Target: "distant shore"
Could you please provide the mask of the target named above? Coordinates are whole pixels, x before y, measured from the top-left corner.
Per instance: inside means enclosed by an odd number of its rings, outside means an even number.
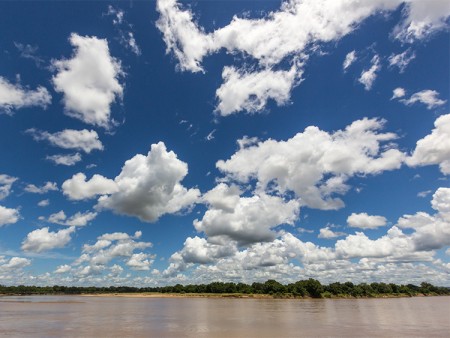
[[[392,298],[430,297],[438,296],[442,296],[444,295],[432,294],[425,295],[423,294],[408,295],[410,294],[389,294],[366,296],[360,296],[356,297],[349,295],[342,295],[317,298],[318,297],[282,295],[260,294],[247,294],[231,293],[227,294],[221,293],[213,294],[215,293],[155,293],[151,292],[149,293],[102,293],[70,294],[0,294],[0,297],[15,296],[70,296],[93,297],[112,298],[110,297],[133,298],[204,298],[227,299],[267,299],[290,300],[300,300],[323,299],[369,299]]]
[[[226,282],[214,282],[207,284],[196,284],[146,287],[124,286],[61,286],[57,285],[49,286],[27,286],[23,285],[13,286],[0,285],[0,295],[76,295],[96,297],[122,297],[145,298],[231,298],[254,299],[307,299],[314,298],[337,299],[345,299],[392,298],[422,296],[450,295],[450,288],[435,286],[424,281],[418,286],[412,284],[400,285],[374,282],[370,284],[364,283],[356,284],[349,282],[342,283],[337,282],[327,285],[323,285],[317,280],[311,278],[284,285],[272,279],[262,283],[255,282],[251,284]]]

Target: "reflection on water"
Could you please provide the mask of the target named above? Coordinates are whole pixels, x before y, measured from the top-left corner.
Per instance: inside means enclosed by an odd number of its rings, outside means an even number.
[[[448,337],[450,330],[450,297],[428,297],[389,299],[329,300],[212,299],[200,298],[146,298],[55,296],[33,296],[29,297],[0,297],[0,336],[33,337],[141,337],[157,336],[172,337],[292,337],[319,336],[399,336]]]

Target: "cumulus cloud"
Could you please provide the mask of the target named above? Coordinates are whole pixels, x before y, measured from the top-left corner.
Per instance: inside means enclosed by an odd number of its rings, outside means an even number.
[[[347,222],[348,226],[353,227],[364,229],[375,229],[379,227],[385,226],[387,221],[385,217],[381,216],[375,216],[369,215],[366,213],[352,213],[349,217],[348,215]]]
[[[116,213],[137,217],[146,222],[153,222],[163,215],[169,213],[176,213],[192,206],[198,199],[201,192],[197,189],[187,189],[180,183],[188,173],[187,164],[179,160],[173,151],[167,151],[163,142],[152,145],[147,156],[139,154],[125,162],[120,174],[113,180],[97,174],[88,180],[85,174],[79,173],[67,180],[62,185],[63,194],[72,200],[80,200],[93,198],[99,195],[97,210],[109,209]]]
[[[37,205],[41,207],[45,207],[49,205],[50,203],[49,199],[44,199],[46,200],[41,200]]]
[[[371,62],[371,66],[369,69],[363,70],[359,79],[358,80],[360,83],[364,85],[365,89],[367,91],[371,90],[372,86],[378,75],[378,73],[381,69],[380,59],[378,55],[376,55],[372,58]]]
[[[40,194],[45,194],[49,192],[50,191],[58,191],[57,183],[48,181],[43,186],[39,187],[33,184],[28,184],[24,189],[24,191],[31,193]]]
[[[404,97],[406,93],[404,88],[398,87],[393,90],[393,97],[392,95],[391,100]]]
[[[45,109],[51,102],[51,96],[45,87],[40,86],[33,90],[23,87],[19,84],[12,84],[6,79],[0,76],[0,111],[1,111],[7,114],[12,114],[13,110],[28,107],[32,107],[37,106]]]
[[[403,73],[410,62],[416,58],[416,56],[414,52],[410,48],[408,49],[402,53],[398,54],[390,54],[392,55],[388,58],[389,66],[392,67],[396,67],[398,68],[400,73]]]
[[[303,1],[293,0],[283,2],[279,10],[272,12],[260,19],[251,19],[235,16],[229,24],[211,33],[204,32],[193,19],[191,10],[185,9],[175,0],[159,0],[156,5],[160,15],[157,26],[163,34],[168,52],[173,52],[182,70],[201,71],[201,62],[203,57],[224,48],[231,52],[243,52],[258,60],[262,65],[271,66],[279,63],[288,55],[300,54],[313,42],[327,42],[339,39],[354,30],[355,26],[369,16],[382,9],[395,9],[400,2],[394,1],[390,3],[383,1],[362,2],[346,1],[337,2],[323,1]]]
[[[21,247],[23,251],[38,253],[51,250],[57,248],[62,248],[66,246],[71,240],[71,236],[75,231],[75,227],[72,227],[54,232],[49,231],[49,227],[45,227],[40,229],[35,230],[29,233],[22,243]]]
[[[335,253],[338,258],[346,259],[359,258],[380,258],[403,259],[410,258],[419,259],[421,258],[414,255],[414,248],[411,239],[395,226],[388,230],[386,235],[374,240],[370,239],[362,232],[356,232],[356,234],[347,236],[346,239],[338,240],[335,245]],[[425,255],[424,257],[429,259],[430,255]]]
[[[11,192],[12,185],[16,180],[17,182],[17,178],[4,174],[0,174],[0,200],[2,200],[8,196]]]
[[[62,131],[54,133],[50,133],[46,131],[41,131],[35,128],[31,128],[25,131],[32,136],[34,140],[39,141],[48,141],[51,145],[65,149],[72,149],[81,150],[87,153],[89,153],[94,150],[103,150],[103,146],[100,140],[99,140],[97,132],[94,130],[89,130],[85,129],[81,130],[65,129]]]
[[[13,224],[17,222],[19,220],[20,216],[19,211],[18,209],[8,208],[5,207],[0,205],[0,227],[7,224]]]
[[[57,73],[52,79],[56,91],[63,93],[63,101],[67,115],[78,119],[85,123],[106,128],[110,128],[113,123],[111,119],[111,104],[115,102],[117,98],[121,98],[123,93],[123,86],[118,80],[123,74],[120,61],[110,55],[107,39],[100,39],[96,37],[84,37],[74,33],[70,37],[69,41],[74,48],[74,53],[71,59],[54,60],[52,64]]]
[[[197,231],[202,231],[212,240],[216,237],[221,237],[225,236],[241,244],[272,240],[276,237],[276,233],[271,230],[281,224],[288,224],[293,225],[299,214],[300,203],[295,200],[286,202],[282,198],[261,193],[250,197],[240,197],[241,192],[236,186],[230,186],[222,183],[204,195],[203,199],[209,206],[202,219],[194,221],[194,225]]]
[[[20,270],[27,266],[28,266],[32,263],[29,259],[20,257],[11,257],[8,262],[4,257],[5,256],[0,256],[0,272],[6,272],[6,271],[10,272],[14,270]]]
[[[278,106],[282,106],[289,102],[291,89],[301,82],[302,71],[295,65],[290,70],[284,71],[283,70],[275,71],[268,69],[264,69],[260,71],[247,72],[231,67],[224,67],[222,74],[224,82],[216,91],[216,96],[219,102],[215,110],[222,116],[227,116],[242,111],[253,113],[260,111],[266,106],[269,100],[273,100]]]
[[[345,71],[357,60],[356,51],[354,50],[347,54],[343,63],[343,70]]]
[[[169,213],[176,213],[188,208],[197,202],[201,192],[197,189],[187,189],[180,183],[188,173],[188,167],[186,163],[179,160],[173,151],[167,151],[166,146],[162,141],[157,144],[153,144],[147,156],[139,154],[124,163],[121,173],[114,179],[115,191],[108,195],[100,196],[97,207],[101,209],[109,209],[116,213],[134,216],[145,222],[153,222],[163,215]]]
[[[126,265],[130,267],[132,270],[141,271],[146,271],[150,270],[150,267],[153,262],[152,258],[151,260],[147,259],[153,257],[151,255],[147,254],[140,252],[142,253],[137,253],[132,255],[128,261],[127,260]]]
[[[413,229],[416,231],[411,236],[416,250],[436,250],[450,245],[450,188],[444,188],[440,187],[433,195],[433,198],[431,202],[432,208],[437,211],[433,216],[425,212],[418,212],[413,215],[405,215],[398,220],[397,227]]]
[[[81,154],[77,152],[78,153],[63,155],[64,154],[59,154],[46,156],[46,159],[52,162],[57,165],[72,166],[81,161],[82,159]]]
[[[86,180],[87,178],[85,174],[81,173],[77,173],[71,178],[65,181],[62,185],[63,194],[67,196],[70,200],[81,200],[93,198],[99,195],[110,194],[114,192],[119,191],[117,185],[113,180],[109,179],[97,174],[93,175],[93,176],[90,180]]]
[[[278,237],[271,241],[260,243],[254,243],[238,250],[231,241],[220,241],[211,244],[208,239],[188,238],[183,248],[172,255],[167,269],[163,271],[163,276],[172,278],[189,269],[189,273],[194,281],[198,278],[205,283],[205,278],[212,280],[265,280],[272,278],[291,281],[298,280],[298,275],[309,276],[323,280],[334,281],[339,280],[344,276],[353,280],[365,281],[392,278],[391,272],[398,268],[403,272],[397,275],[395,280],[408,281],[423,278],[420,274],[413,278],[406,267],[410,269],[421,269],[420,262],[432,262],[437,246],[416,246],[418,231],[414,232],[410,235],[403,233],[399,226],[392,226],[385,235],[375,239],[371,239],[361,232],[357,232],[337,241],[333,247],[321,247],[309,242],[304,242],[290,233],[280,233]],[[446,240],[440,240],[439,247],[448,242],[448,235]],[[214,254],[229,247],[221,256]],[[300,263],[301,267],[293,263],[294,260]]]
[[[68,218],[63,210],[61,211],[50,215],[47,220],[48,222],[62,225],[71,226],[84,226],[97,217],[97,213],[93,212],[87,212],[83,213],[79,212]]]
[[[234,16],[230,23],[211,32],[206,32],[197,22],[191,10],[176,0],[157,0],[156,7],[160,15],[156,25],[163,35],[167,53],[172,53],[178,62],[177,66],[181,71],[204,72],[202,62],[205,57],[225,49],[228,53],[242,55],[252,59],[258,64],[260,70],[250,73],[237,66],[228,66],[224,68],[224,83],[221,87],[222,91],[233,83],[238,83],[241,87],[245,87],[239,105],[232,110],[220,107],[222,93],[218,89],[219,106],[215,109],[224,115],[230,115],[224,112],[246,110],[249,106],[251,111],[264,109],[267,103],[266,97],[276,100],[272,93],[276,93],[277,98],[280,94],[274,85],[258,89],[266,94],[252,93],[252,85],[255,79],[263,79],[263,74],[273,78],[275,74],[282,87],[282,105],[288,101],[292,87],[299,83],[287,78],[288,69],[279,69],[276,75],[272,67],[282,65],[285,60],[293,61],[299,55],[313,53],[320,44],[338,40],[358,28],[359,24],[372,15],[397,9],[404,1],[400,0],[389,1],[383,0],[367,1],[287,0],[282,2],[279,9],[266,14],[260,18],[251,18]],[[405,8],[402,21],[398,25],[394,35],[399,39],[406,37],[425,38],[428,34],[446,27],[445,19],[450,13],[441,0],[439,5],[428,8],[422,12],[423,3],[419,0],[407,0],[408,4]],[[367,90],[370,89],[380,66],[376,61],[361,79]],[[299,66],[295,78],[299,79],[303,71]],[[350,53],[348,66],[352,57]]]
[[[332,239],[338,237],[345,236],[346,234],[347,233],[340,232],[336,232],[332,230],[328,225],[327,227],[323,228],[320,229],[319,233],[318,238],[328,239]]]
[[[411,155],[406,159],[406,163],[411,166],[439,165],[441,172],[445,175],[450,174],[450,114],[444,115],[437,118],[434,124],[435,128],[426,136],[418,141],[417,140],[416,147]]]
[[[411,43],[417,40],[424,39],[441,30],[448,29],[448,18],[450,15],[450,4],[445,0],[426,1],[426,2],[419,0],[408,0],[406,5],[403,11],[404,19],[394,30],[393,33],[394,37],[402,41]]]
[[[178,68],[184,71],[187,70],[195,72],[203,71],[201,64],[202,59],[213,46],[213,41],[211,37],[204,33],[202,29],[197,26],[193,19],[193,14],[188,10],[183,10],[176,0],[165,0],[156,2],[156,10],[160,13],[160,17],[156,23],[157,28],[162,32],[164,41],[167,47],[166,53],[173,52],[179,63]]]
[[[421,103],[427,106],[427,109],[432,109],[436,107],[444,105],[447,101],[438,98],[439,94],[437,91],[433,90],[424,90],[419,92],[418,92],[411,95],[412,96],[408,99],[403,99],[399,101],[408,106],[412,105],[416,103]]]
[[[71,266],[66,264],[65,265],[61,265],[57,267],[58,268],[54,271],[56,274],[60,274],[69,272],[71,270]]]
[[[334,196],[344,194],[348,191],[349,187],[346,183],[349,177],[359,174],[378,174],[386,170],[398,169],[404,160],[405,154],[394,148],[390,147],[382,149],[382,143],[398,138],[396,134],[380,132],[386,122],[382,120],[364,118],[354,122],[343,130],[332,133],[325,132],[314,126],[307,127],[304,131],[285,141],[267,140],[240,149],[226,161],[221,160],[216,163],[217,168],[226,174],[228,178],[243,183],[247,183],[253,179],[257,179],[257,188],[269,191],[275,190],[280,193],[293,192],[300,200],[301,204],[312,208],[325,209],[338,209],[344,206],[343,200]]]
[[[116,259],[120,259],[129,267],[133,270],[144,271],[149,269],[154,260],[154,256],[141,252],[134,252],[137,250],[143,250],[152,246],[153,243],[138,241],[142,234],[140,231],[137,231],[133,237],[125,233],[107,233],[98,237],[96,242],[92,245],[84,244],[82,251],[82,255],[73,263],[72,274],[83,277],[99,274],[106,269],[106,266],[112,261]],[[114,270],[118,270],[123,269],[115,264]]]

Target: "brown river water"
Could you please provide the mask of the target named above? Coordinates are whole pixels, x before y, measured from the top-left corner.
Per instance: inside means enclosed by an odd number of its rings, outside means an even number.
[[[294,300],[193,298],[138,298],[114,297],[47,296],[0,297],[0,336],[13,337],[351,337],[450,337],[450,297],[427,297],[384,299],[348,299]]]

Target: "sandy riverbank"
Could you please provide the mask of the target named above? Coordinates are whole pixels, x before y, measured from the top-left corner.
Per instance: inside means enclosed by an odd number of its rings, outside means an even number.
[[[222,294],[200,293],[107,293],[103,294],[82,294],[78,296],[91,297],[119,297],[142,298],[243,298],[266,299],[270,299],[275,298],[271,295],[259,294]]]

